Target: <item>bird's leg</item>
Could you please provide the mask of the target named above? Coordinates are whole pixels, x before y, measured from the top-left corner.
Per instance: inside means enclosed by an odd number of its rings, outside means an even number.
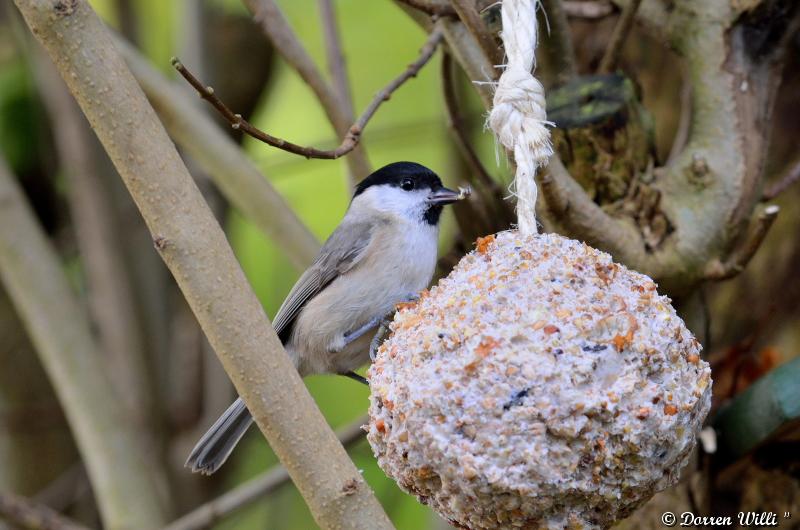
[[[352,331],[344,332],[344,339],[342,347],[343,348],[350,344],[361,337],[365,334],[371,329],[377,326],[381,321],[381,317],[375,317],[360,327]]]
[[[369,384],[368,380],[364,377],[358,374],[353,371],[351,371],[344,373],[338,375],[341,375],[347,377],[354,380],[367,386],[369,386]]]
[[[397,309],[395,309],[381,319],[377,330],[370,344],[369,356],[372,361],[375,361],[377,351],[384,341],[389,330],[389,325],[393,319]],[[403,300],[401,300],[398,304],[415,302],[419,300],[419,296],[414,294],[408,296]]]

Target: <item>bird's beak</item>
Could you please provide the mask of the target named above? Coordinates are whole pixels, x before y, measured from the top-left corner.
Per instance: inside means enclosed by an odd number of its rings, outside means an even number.
[[[462,200],[470,195],[470,189],[461,189],[457,192],[443,187],[431,193],[428,198],[428,202],[435,204],[450,204],[459,200]]]

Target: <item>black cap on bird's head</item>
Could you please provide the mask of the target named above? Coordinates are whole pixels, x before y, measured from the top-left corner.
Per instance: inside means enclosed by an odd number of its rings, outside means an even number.
[[[431,170],[423,165],[412,162],[396,162],[387,165],[375,171],[357,185],[352,199],[354,199],[374,187],[385,187],[395,188],[399,191],[418,194],[421,192],[425,193],[424,199],[425,207],[423,211],[423,219],[428,223],[433,225],[437,224],[444,205],[452,203],[463,198],[462,194],[444,187],[439,177]]]

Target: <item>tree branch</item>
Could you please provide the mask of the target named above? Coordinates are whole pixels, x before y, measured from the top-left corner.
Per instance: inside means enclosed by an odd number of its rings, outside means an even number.
[[[779,212],[780,208],[776,205],[769,205],[762,210],[753,221],[751,229],[742,242],[727,258],[724,262],[717,259],[711,261],[706,270],[705,278],[711,280],[722,280],[731,278],[742,272],[760,247]]]
[[[386,87],[379,91],[358,119],[350,128],[343,141],[336,149],[324,150],[313,147],[301,146],[273,136],[259,129],[243,119],[241,115],[233,113],[214,92],[213,88],[204,86],[178,59],[173,59],[173,65],[189,84],[195,88],[203,99],[207,100],[233,127],[267,144],[285,151],[308,158],[325,159],[337,159],[351,152],[359,142],[362,132],[381,104],[389,99],[394,91],[410,78],[415,77],[421,68],[430,60],[442,38],[442,31],[436,28],[429,36],[416,61],[408,66],[406,70],[390,82]]]
[[[0,492],[0,516],[20,528],[28,530],[90,530],[85,526],[64,516],[42,504],[38,504],[26,498],[7,492]]]
[[[613,31],[608,45],[598,67],[598,73],[603,74],[608,74],[615,70],[621,55],[625,41],[633,26],[634,18],[642,0],[632,0],[624,7],[621,15]]]
[[[168,525],[162,530],[199,530],[208,528],[234,512],[268,495],[287,483],[290,479],[285,467],[279,465],[240,485],[218,497],[198,507]],[[365,416],[337,431],[337,437],[344,447],[348,448],[364,438],[365,432],[362,427],[369,419]]]
[[[563,0],[542,0],[542,7],[547,20],[549,32],[544,33],[543,45],[541,49],[547,57],[547,63],[554,74],[553,79],[556,85],[562,85],[577,75],[576,58],[566,11]]]
[[[120,404],[115,398],[116,391],[102,368],[103,362],[92,337],[89,325],[64,273],[58,257],[42,230],[4,160],[0,159],[0,277],[24,324],[63,407],[90,476],[104,523],[108,528],[157,528],[164,520],[159,493],[166,484],[158,469],[148,465],[138,444],[137,426],[127,420]]]
[[[633,225],[611,217],[592,201],[575,180],[571,177],[558,156],[553,154],[546,168],[539,177],[540,188],[549,208],[563,227],[571,234],[575,234],[588,244],[608,251],[619,261],[626,263],[647,263],[644,247],[639,233]]]
[[[493,97],[493,81],[496,77],[495,67],[489,60],[474,37],[460,20],[449,18],[443,18],[436,24],[443,29],[444,37],[450,52],[460,65],[472,82],[486,109],[491,108]]]
[[[352,123],[355,118],[352,98],[339,31],[336,19],[336,12],[332,0],[319,0],[319,5],[326,45],[326,51],[328,67],[333,81],[333,87],[338,97],[348,123]],[[351,170],[349,174],[350,186],[353,189],[363,175],[355,175]],[[362,150],[363,150],[363,142],[359,142]]]
[[[450,0],[451,4],[462,22],[469,31],[474,37],[485,55],[493,66],[503,64],[503,53],[478,12],[474,0]],[[496,80],[499,76],[499,72],[496,68],[492,68],[492,79]]]
[[[469,173],[471,184],[476,185],[480,184],[490,189],[496,188],[497,184],[488,172],[470,143],[466,126],[459,110],[454,83],[452,67],[453,63],[450,53],[444,53],[441,68],[443,97],[450,127],[453,132],[463,157],[473,171]]]
[[[336,12],[331,0],[319,0],[319,7],[321,15],[323,30],[325,36],[327,60],[333,83],[348,123],[352,123],[355,118],[352,98],[339,31],[336,19]]]
[[[115,42],[131,70],[173,138],[209,174],[228,200],[263,232],[276,243],[298,270],[303,270],[315,259],[320,247],[319,242],[282,197],[244,154],[237,144],[219,129],[216,123],[174,84],[170,82],[129,44],[118,37]]]
[[[466,125],[459,110],[454,79],[454,63],[450,54],[445,52],[441,66],[443,97],[448,117],[448,122],[456,140],[456,144],[463,158],[473,171],[467,172],[469,181],[475,188],[481,200],[488,208],[491,217],[490,222],[497,226],[506,226],[515,220],[514,212],[509,203],[504,200],[504,194],[500,185],[492,178],[475,151],[470,141]]]
[[[341,104],[341,99],[334,89],[328,84],[292,29],[277,4],[274,0],[243,0],[244,4],[285,61],[297,71],[300,76],[309,86],[317,97],[340,140],[345,141],[349,134],[352,119]],[[346,159],[355,182],[365,177],[372,171],[363,149],[354,149],[354,153]]]
[[[13,368],[0,371],[0,460],[3,464],[0,470],[0,489],[28,495],[45,488],[79,459],[68,424],[53,388],[38,358],[37,352],[0,280],[0,366]],[[45,454],[47,465],[41,465]]]
[[[800,179],[800,157],[787,167],[773,184],[766,189],[763,194],[761,200],[766,201],[772,200],[782,193],[794,184]]]
[[[392,529],[391,523],[311,398],[240,268],[220,226],[208,208],[161,124],[114,46],[102,22],[84,0],[73,0],[67,5],[61,0],[16,0],[33,33],[47,49],[116,166],[151,231],[155,246],[174,276],[241,397],[305,499],[318,525],[324,529],[341,528]],[[156,525],[134,525],[138,528],[151,528]]]
[[[151,420],[156,408],[153,398],[154,391],[145,358],[145,351],[130,279],[126,273],[125,259],[114,231],[116,223],[111,210],[111,198],[93,160],[92,147],[89,143],[91,131],[75,102],[41,48],[37,45],[33,58],[38,88],[50,116],[60,163],[69,184],[68,195],[71,215],[85,272],[90,312],[98,330],[100,350],[104,352],[109,374],[128,412],[128,417],[134,420],[145,443],[154,443]]]

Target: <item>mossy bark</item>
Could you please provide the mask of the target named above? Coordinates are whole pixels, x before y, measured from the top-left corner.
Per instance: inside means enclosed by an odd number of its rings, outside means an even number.
[[[644,172],[652,159],[653,143],[651,119],[638,100],[635,87],[631,80],[619,74],[580,77],[555,90],[551,91],[547,99],[548,118],[557,125],[552,132],[554,145],[570,173],[594,201],[601,205],[619,201],[626,196],[635,177]]]

